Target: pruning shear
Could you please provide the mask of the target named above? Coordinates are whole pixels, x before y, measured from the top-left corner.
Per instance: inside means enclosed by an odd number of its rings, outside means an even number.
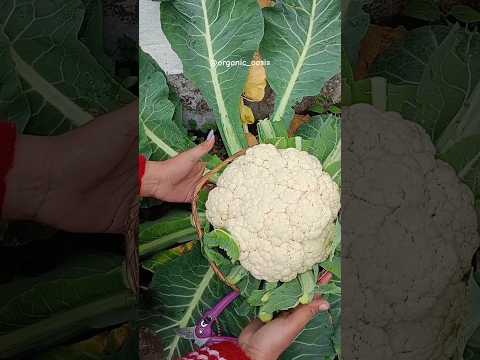
[[[196,345],[200,347],[219,343],[227,341],[233,342],[237,342],[238,338],[223,336],[219,336],[215,331],[213,327],[215,323],[218,323],[218,318],[221,314],[231,303],[237,299],[240,294],[239,292],[233,291],[226,296],[215,306],[206,312],[200,320],[199,319],[194,327],[180,328],[176,331],[177,335],[185,339],[193,340]]]

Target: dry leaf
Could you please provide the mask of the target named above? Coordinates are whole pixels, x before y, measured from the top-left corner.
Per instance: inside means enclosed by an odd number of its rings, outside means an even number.
[[[263,64],[261,64],[262,59],[260,55],[257,50],[254,56],[252,65],[250,67],[246,83],[244,89],[244,94],[246,98],[250,101],[254,102],[258,102],[262,100],[265,96],[265,90],[267,82],[266,79],[266,72]]]
[[[240,99],[240,114],[241,120],[243,124],[252,124],[255,122],[255,118],[253,114],[253,112],[251,108],[244,104],[243,99]]]
[[[248,146],[251,147],[257,145],[258,145],[258,141],[256,137],[252,134],[249,132],[247,132],[245,133],[246,137]]]
[[[108,352],[115,351],[119,351],[122,346],[124,345],[131,333],[131,329],[127,323],[110,331],[106,331],[87,339],[68,346],[73,351],[85,353],[92,355],[96,354],[100,355],[104,355]]]
[[[267,7],[271,7],[275,4],[273,0],[258,0],[258,2],[261,8]]]
[[[358,80],[364,79],[368,77],[370,66],[374,63],[378,56],[382,54],[394,41],[402,39],[405,35],[406,31],[405,28],[401,27],[394,28],[375,25],[370,25],[367,33],[360,45],[359,55],[359,59],[355,73],[355,79]]]
[[[311,118],[310,115],[303,115],[295,114],[294,118],[291,123],[289,131],[289,135],[290,137],[294,136],[300,127],[304,124],[310,122]]]

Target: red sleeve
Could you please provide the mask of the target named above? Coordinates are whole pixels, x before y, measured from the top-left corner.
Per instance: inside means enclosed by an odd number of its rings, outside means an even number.
[[[139,158],[139,168],[138,177],[139,185],[141,185],[141,182],[143,177],[145,173],[146,163],[146,159],[144,155],[140,155]]]
[[[237,343],[230,342],[222,342],[224,343],[217,344],[202,348],[195,352],[189,354],[181,358],[180,360],[218,360],[222,359],[227,360],[250,360],[244,353]]]
[[[0,123],[0,187],[0,216],[3,203],[6,187],[5,178],[9,171],[12,166],[14,158],[14,151],[16,136],[16,129],[14,123]]]

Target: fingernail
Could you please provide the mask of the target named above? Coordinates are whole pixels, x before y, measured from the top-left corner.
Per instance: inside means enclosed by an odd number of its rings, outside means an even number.
[[[214,131],[212,130],[214,129],[210,130],[207,136],[207,141],[210,141],[215,138]]]
[[[318,310],[321,311],[325,311],[329,309],[330,308],[330,304],[328,302],[324,301],[320,301],[318,304]]]

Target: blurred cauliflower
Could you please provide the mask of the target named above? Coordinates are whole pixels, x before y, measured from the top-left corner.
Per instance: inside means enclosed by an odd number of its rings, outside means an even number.
[[[474,198],[470,189],[460,181],[452,167],[436,158],[436,151],[428,135],[419,125],[403,119],[399,114],[382,112],[369,105],[356,105],[343,111],[342,128],[344,137],[342,158],[343,170],[342,196],[343,244],[343,272],[350,275],[343,277],[343,288],[348,289],[355,301],[350,301],[343,307],[343,315],[349,325],[341,331],[345,340],[345,358],[400,359],[461,359],[464,321],[468,290],[467,282],[473,254],[479,243]]]
[[[214,227],[227,229],[240,246],[240,264],[256,278],[270,282],[279,281],[287,282],[294,279],[299,274],[311,269],[313,265],[327,259],[331,252],[335,223],[340,207],[340,196],[338,187],[327,173],[323,171],[319,160],[306,152],[293,149],[278,149],[272,145],[262,144],[248,149],[245,155],[232,162],[223,173],[217,183],[217,187],[210,192],[206,205],[206,216]]]

